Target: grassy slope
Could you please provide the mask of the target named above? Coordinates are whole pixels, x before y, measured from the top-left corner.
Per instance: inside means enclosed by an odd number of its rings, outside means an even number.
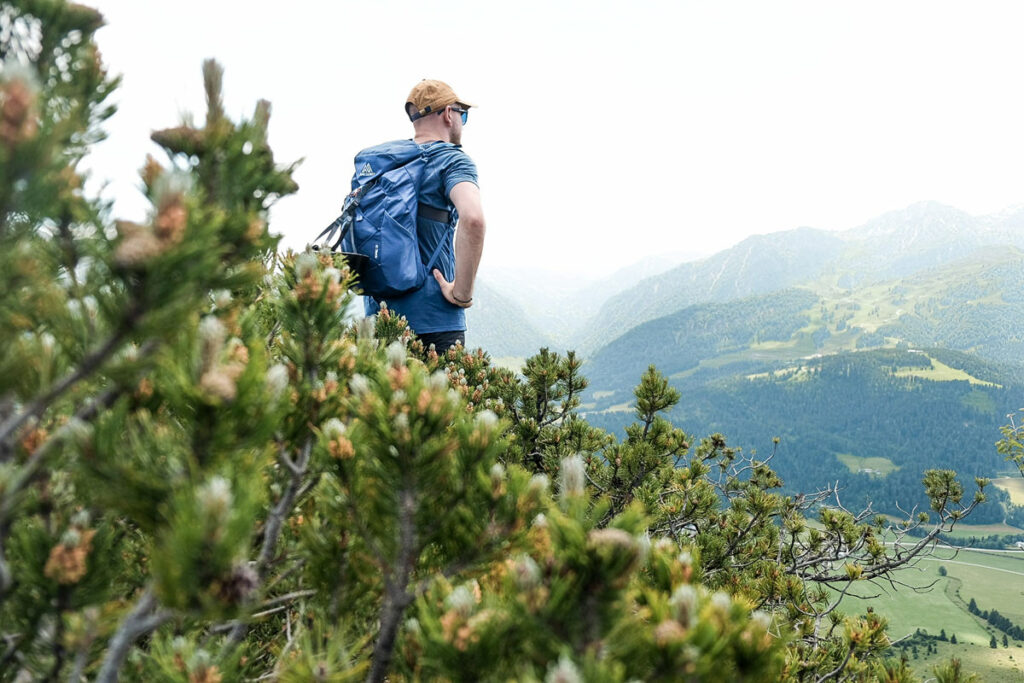
[[[898,469],[900,469],[890,459],[882,457],[862,457],[849,454],[837,454],[837,458],[845,465],[850,472],[858,472],[868,469],[875,470],[879,476],[884,476]]]
[[[910,663],[920,675],[930,674],[932,666],[953,656],[960,658],[968,671],[978,673],[984,682],[1024,681],[1024,645],[1011,639],[1009,648],[1001,647],[1002,635],[965,609],[972,596],[982,610],[995,609],[1017,623],[1024,624],[1024,553],[999,555],[977,551],[961,551],[953,557],[952,551],[939,551],[941,556],[921,562],[916,574],[908,573],[906,581],[918,587],[937,581],[929,591],[920,592],[902,588],[895,592],[887,586],[881,595],[866,600],[854,599],[843,606],[850,613],[862,612],[869,605],[889,620],[891,637],[895,640],[921,629],[935,636],[944,628],[947,636],[955,635],[960,644],[938,643],[938,654],[929,656],[920,651],[918,660],[911,659]],[[1001,646],[994,650],[988,647],[993,633]],[[947,577],[939,577],[939,565],[946,567]],[[859,594],[868,595],[881,591],[864,589]]]
[[[1024,683],[1024,648],[1017,644],[1011,644],[1009,648],[999,647],[995,649],[988,648],[987,642],[984,646],[961,644],[938,643],[937,654],[928,655],[922,654],[919,660],[910,659],[910,664],[915,671],[927,680],[935,680],[932,674],[933,666],[946,663],[952,656],[961,660],[963,667],[963,671],[977,674],[981,683]]]
[[[911,368],[897,370],[893,375],[897,377],[915,377],[935,381],[967,381],[971,384],[999,387],[994,383],[980,380],[963,371],[949,366],[929,356],[931,367],[927,369]]]
[[[982,537],[992,535],[1018,535],[1022,533],[1022,529],[1017,527],[1002,523],[991,523],[991,524],[957,525],[952,532],[946,534],[955,539],[969,539],[972,537]]]
[[[1006,491],[1010,496],[1012,502],[1016,505],[1024,505],[1024,478],[1014,476],[992,480],[992,484]]]

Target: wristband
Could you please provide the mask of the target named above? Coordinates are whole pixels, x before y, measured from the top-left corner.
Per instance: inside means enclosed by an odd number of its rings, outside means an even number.
[[[456,297],[453,292],[452,295],[452,299],[457,303],[465,305],[469,304],[472,302],[473,298],[471,297],[467,300],[463,300]]]

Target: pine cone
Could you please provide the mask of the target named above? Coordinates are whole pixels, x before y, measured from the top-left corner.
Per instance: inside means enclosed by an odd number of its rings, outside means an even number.
[[[245,602],[259,586],[259,577],[255,570],[247,564],[235,565],[230,575],[218,586],[217,597],[225,603],[233,605]]]
[[[35,94],[28,84],[19,78],[4,84],[0,90],[0,143],[11,149],[17,144],[35,135],[37,125],[32,111],[35,101]]]
[[[91,550],[91,540],[95,534],[95,530],[83,530],[78,535],[77,543],[72,545],[61,543],[52,548],[44,569],[44,575],[62,585],[69,585],[77,583],[87,572],[86,560]]]

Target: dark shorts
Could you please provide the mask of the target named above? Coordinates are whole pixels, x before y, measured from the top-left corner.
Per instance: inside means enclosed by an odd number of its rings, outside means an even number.
[[[452,331],[429,333],[417,335],[424,345],[424,349],[429,349],[430,345],[433,344],[436,352],[441,353],[458,343],[465,347],[465,330]]]

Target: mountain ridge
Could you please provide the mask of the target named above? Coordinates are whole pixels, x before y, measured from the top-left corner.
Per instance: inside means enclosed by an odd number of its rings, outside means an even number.
[[[958,259],[980,248],[1001,245],[1024,248],[1024,208],[979,218],[938,202],[921,202],[887,213],[846,231],[827,231],[814,228],[802,228],[748,237],[733,247],[696,262],[682,264],[662,274],[646,278],[633,287],[609,299],[574,341],[585,357],[593,354],[597,349],[638,324],[696,303],[722,301],[830,279],[839,287],[848,288],[889,280]]]
[[[900,278],[849,289],[813,283],[729,301],[696,304],[640,324],[601,348],[588,358],[588,371],[594,391],[614,391],[636,380],[649,363],[671,376],[710,364],[770,359],[788,361],[818,355],[903,344],[937,346],[976,353],[995,362],[1019,362],[1024,356],[1024,324],[1015,321],[1024,321],[1024,251],[1017,248],[984,247],[961,259]]]

